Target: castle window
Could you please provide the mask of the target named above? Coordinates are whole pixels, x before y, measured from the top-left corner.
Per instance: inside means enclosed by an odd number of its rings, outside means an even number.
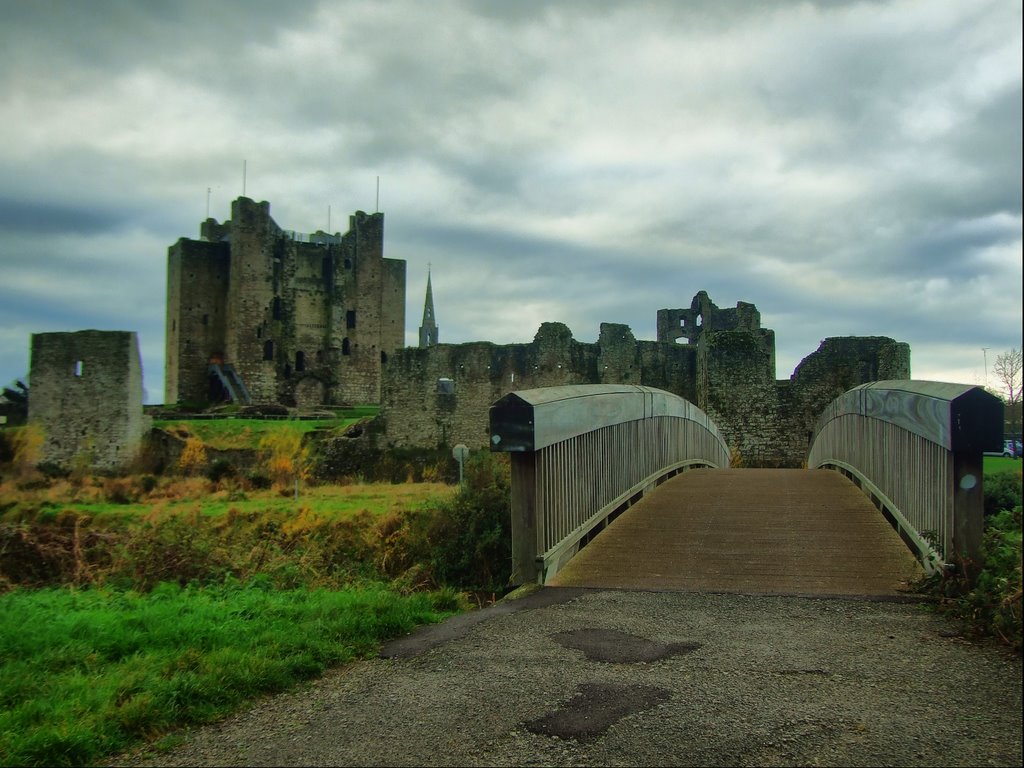
[[[172,318],[172,332],[175,332],[176,330],[176,320],[173,320]]]
[[[83,372],[83,360],[76,360],[73,367],[73,373],[75,377],[81,377]]]
[[[269,340],[264,343],[263,352],[263,361],[271,361],[274,359],[274,355],[273,342]]]
[[[386,365],[387,361],[387,356],[386,352],[382,351],[381,352],[381,363]]]
[[[344,338],[342,345],[342,355],[346,356],[350,355],[350,341],[348,338]]]
[[[303,351],[297,351],[295,355],[295,372],[301,372],[305,370],[305,360]]]
[[[202,325],[207,326],[209,322],[209,315],[205,313],[202,317]]]
[[[322,276],[325,287],[329,291],[332,285],[333,267],[332,259],[329,257],[325,257],[322,261]]]
[[[346,325],[347,329],[352,329],[356,328],[356,312],[353,310],[348,310],[346,313]]]
[[[256,330],[256,335],[257,339],[263,338],[262,337],[262,326],[258,326]]]
[[[344,265],[345,269],[351,269],[352,267],[352,263],[351,259],[347,258],[345,259],[344,260]]]
[[[292,371],[291,364],[285,364],[284,369],[284,378],[286,379],[290,378]]]
[[[272,304],[272,317],[275,321],[281,319],[281,301],[280,297],[274,297]]]

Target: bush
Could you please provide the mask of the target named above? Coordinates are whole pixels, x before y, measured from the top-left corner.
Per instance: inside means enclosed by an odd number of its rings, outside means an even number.
[[[984,513],[986,517],[997,514],[1005,510],[1011,510],[1022,502],[1022,477],[1020,469],[1016,471],[1002,471],[987,475],[984,479]]]
[[[1019,502],[1013,510],[1004,510],[988,518],[983,545],[984,566],[973,589],[957,600],[956,610],[969,624],[974,634],[995,636],[1018,652],[1022,650],[1022,544],[1021,521],[1022,508]]]
[[[1021,504],[1017,503],[1013,510],[1004,510],[986,518],[982,550],[983,566],[974,583],[968,583],[959,575],[950,576],[934,575],[921,584],[921,591],[932,594],[937,598],[940,610],[963,623],[965,633],[972,637],[996,639],[1020,653],[1022,648],[1022,553]]]
[[[433,571],[438,583],[475,591],[503,593],[508,587],[512,567],[510,490],[510,471],[506,454],[479,453],[471,457],[464,467],[464,483],[450,503],[440,510],[431,536],[436,543],[431,560]]]

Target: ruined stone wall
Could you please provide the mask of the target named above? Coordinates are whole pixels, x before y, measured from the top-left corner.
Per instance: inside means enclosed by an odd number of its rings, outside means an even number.
[[[488,410],[493,403],[509,392],[539,387],[595,383],[646,384],[687,396],[692,395],[696,356],[694,348],[636,341],[628,325],[603,324],[597,344],[574,341],[570,330],[562,323],[544,323],[530,344],[497,345],[486,342],[402,349],[385,365],[383,408],[386,441],[393,445],[428,447],[463,443],[472,448],[488,447]]]
[[[385,360],[397,350],[405,347],[406,297],[406,262],[402,260],[385,258],[382,261],[381,320],[381,348],[384,354],[381,360]]]
[[[788,431],[801,437],[800,448],[805,454],[818,418],[826,406],[839,395],[858,385],[873,381],[911,379],[910,349],[908,344],[886,337],[832,337],[823,340],[816,351],[804,359],[796,368],[791,378],[792,401],[789,417]]]
[[[762,331],[722,331],[703,334],[698,352],[698,406],[707,412],[719,427],[726,441],[747,466],[798,467],[804,463],[811,434],[820,414],[834,398],[853,387],[875,380],[910,378],[909,346],[886,337],[845,337],[825,339],[818,350],[803,360],[789,380],[775,381],[774,366],[766,351],[767,343],[758,335],[772,332]]]
[[[487,413],[491,404],[507,392],[537,387],[584,383],[596,376],[596,347],[574,341],[567,327],[558,323],[544,323],[532,344],[496,345],[487,341],[454,345],[442,344],[427,348],[406,348],[396,352],[385,365],[383,412],[386,424],[385,441],[392,445],[429,447],[462,443],[476,449],[489,446]]]
[[[274,318],[275,297],[280,303],[283,281],[283,243],[280,230],[269,214],[269,202],[258,203],[243,197],[233,201],[230,228],[230,268],[227,312],[225,362],[233,365],[240,375],[253,400],[257,402],[275,402],[277,377],[275,361],[279,339],[280,320]],[[268,342],[275,347],[267,348]]]
[[[136,334],[132,332],[87,330],[77,332],[33,334],[31,342],[29,421],[39,425],[44,433],[43,460],[68,469],[81,462],[91,468],[110,470],[125,467],[135,459],[149,420],[143,414],[142,371]]]
[[[779,395],[776,388],[773,363],[768,347],[774,348],[774,341],[766,338],[772,332],[760,329],[704,332],[698,346],[697,405],[711,417],[728,445],[748,466],[779,466],[775,454],[782,438]]]
[[[349,345],[349,354],[344,366],[342,388],[348,401],[352,403],[374,403],[380,401],[381,347],[383,271],[383,215],[358,213],[351,217],[347,243],[354,266],[352,290],[346,294],[345,326]]]
[[[558,323],[544,323],[531,344],[496,345],[484,342],[400,350],[385,366],[383,408],[386,441],[392,445],[425,447],[462,442],[473,448],[487,447],[488,407],[507,393],[522,389],[569,384],[604,383],[637,384],[664,389],[695,403],[710,415],[744,466],[800,467],[805,459],[809,431],[828,402],[855,385],[882,378],[910,378],[908,346],[883,337],[829,339],[800,365],[791,380],[775,380],[775,332],[755,326],[703,331],[697,345],[636,340],[628,325],[602,323],[597,344],[575,342],[568,328]],[[742,327],[760,324],[752,310],[728,320]]]
[[[226,311],[229,267],[227,243],[194,241],[182,238],[170,248],[168,257],[165,388],[165,397],[170,402],[205,402],[208,396],[208,381],[207,368],[211,357],[223,357],[225,348]]]
[[[739,301],[734,309],[723,309],[714,304],[705,291],[701,291],[694,296],[689,309],[662,309],[657,311],[657,338],[659,342],[674,343],[684,338],[688,344],[697,344],[703,332],[730,330],[760,330],[760,315],[755,305]]]

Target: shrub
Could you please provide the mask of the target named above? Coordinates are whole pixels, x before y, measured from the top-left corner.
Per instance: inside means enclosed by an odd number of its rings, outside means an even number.
[[[257,490],[265,490],[270,488],[272,484],[271,479],[265,474],[259,471],[254,470],[246,475],[246,481],[251,488]]]
[[[1011,510],[1022,502],[1022,477],[1020,469],[1016,471],[1001,471],[985,476],[983,489],[984,495],[984,513],[986,517],[993,515],[1005,510]]]
[[[282,488],[290,487],[296,480],[307,479],[310,471],[310,449],[302,444],[302,434],[291,430],[283,429],[273,432],[269,432],[262,437],[259,444],[261,457],[266,474],[270,477],[275,487]]]
[[[972,590],[957,599],[956,612],[969,623],[973,634],[994,636],[1020,653],[1022,646],[1022,561],[1021,506],[1019,502],[1013,510],[1004,510],[988,518],[983,545],[984,566]]]
[[[1020,653],[1022,646],[1022,561],[1021,506],[1018,502],[1013,510],[1004,510],[986,518],[982,547],[983,567],[972,585],[958,575],[945,577],[937,574],[923,581],[920,590],[933,594],[938,600],[939,610],[962,622],[966,633],[972,637],[997,639]]]
[[[32,474],[42,458],[42,448],[45,436],[41,427],[35,424],[29,424],[15,429],[11,442],[13,447],[13,465],[16,472],[22,479],[26,479]]]
[[[507,588],[511,573],[511,538],[510,473],[507,455],[480,453],[470,457],[464,467],[464,482],[453,499],[440,510],[432,534],[435,544],[431,565],[438,583],[475,591],[503,593]]]
[[[205,445],[199,438],[189,437],[186,442],[178,461],[178,468],[181,473],[187,475],[194,475],[199,473],[207,466],[207,453]]]

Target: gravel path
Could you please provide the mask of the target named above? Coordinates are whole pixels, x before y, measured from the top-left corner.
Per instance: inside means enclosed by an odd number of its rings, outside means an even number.
[[[911,603],[793,597],[549,589],[523,601],[505,601],[470,618],[417,635],[420,646],[392,645],[398,656],[364,661],[335,670],[299,692],[270,698],[219,724],[191,732],[170,752],[124,756],[116,765],[834,765],[851,766],[1022,765],[1022,674],[1020,658],[963,641],[948,622]]]

